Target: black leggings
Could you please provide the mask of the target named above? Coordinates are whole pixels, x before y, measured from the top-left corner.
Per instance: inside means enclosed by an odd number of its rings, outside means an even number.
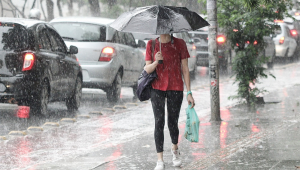
[[[151,92],[151,99],[155,120],[155,128],[154,135],[157,153],[162,152],[163,152],[164,138],[165,113],[165,98],[167,98],[167,102],[168,122],[168,126],[171,138],[173,144],[177,144],[178,142],[179,131],[178,126],[178,121],[182,102],[183,98],[183,91],[162,91],[154,89]]]

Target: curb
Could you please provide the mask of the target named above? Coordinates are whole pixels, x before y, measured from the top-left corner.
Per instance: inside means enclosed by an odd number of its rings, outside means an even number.
[[[11,136],[25,136],[28,134],[24,131],[10,131],[8,135]]]
[[[116,105],[112,108],[115,109],[126,109],[128,108],[124,105]]]
[[[75,123],[76,121],[76,119],[70,118],[63,118],[60,120],[60,124],[62,124]]]

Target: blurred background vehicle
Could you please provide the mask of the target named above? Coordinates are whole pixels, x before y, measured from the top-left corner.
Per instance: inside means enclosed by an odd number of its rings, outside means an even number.
[[[191,36],[195,44],[197,52],[197,64],[198,66],[209,67],[208,50],[208,27],[204,27],[195,31],[190,31],[189,33]],[[227,73],[228,69],[228,65],[230,64],[232,56],[231,55],[231,50],[230,43],[226,40],[226,36],[221,33],[219,33],[217,37],[218,54],[219,60],[220,70]]]
[[[276,57],[277,57],[286,61],[287,60],[292,60],[296,53],[297,43],[295,39],[291,34],[291,30],[289,29],[288,25],[283,22],[285,21],[280,20],[276,20],[275,23],[280,26],[275,30],[275,34],[273,40],[275,44],[276,52]]]
[[[296,12],[294,16],[295,20],[292,18],[286,18],[282,21],[289,27],[291,36],[296,40],[297,44],[296,50],[295,52],[294,59],[299,59],[300,51],[300,34],[299,36],[300,30],[300,13],[298,13]]]
[[[134,36],[130,33],[119,32],[108,26],[115,20],[106,18],[92,17],[65,17],[61,18],[56,18],[49,23],[52,24],[62,37],[67,45],[74,45],[78,47],[79,51],[77,55],[78,59],[83,71],[83,87],[88,88],[98,88],[104,90],[106,93],[108,101],[115,102],[119,100],[122,86],[132,87],[134,95],[137,87],[137,80],[144,66],[144,57],[141,51],[137,47]]]
[[[66,101],[68,110],[75,110],[79,109],[82,92],[81,88],[82,84],[82,72],[75,55],[78,51],[77,47],[73,46],[68,50],[63,40],[51,25],[49,25],[42,21],[16,18],[0,18],[0,98],[2,103],[13,103],[22,106],[29,106],[32,113],[47,114],[47,105],[49,101]]]
[[[188,58],[188,63],[190,74],[191,79],[195,79],[196,74],[197,72],[196,53],[196,47],[193,42],[191,38],[187,32],[183,32],[179,33],[174,33],[173,35],[174,37],[183,39],[186,43],[190,56],[190,58]],[[137,43],[140,49],[144,55],[145,57],[146,51],[146,45],[148,41],[152,39],[155,39],[160,36],[158,35],[154,35],[137,33],[133,33],[133,34]]]

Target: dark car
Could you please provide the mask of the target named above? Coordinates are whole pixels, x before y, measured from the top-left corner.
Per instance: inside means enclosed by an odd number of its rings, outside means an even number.
[[[62,39],[53,27],[42,21],[16,18],[0,18],[0,98],[2,103],[13,103],[22,106],[30,106],[30,113],[46,114],[48,101],[66,101],[67,108],[70,110],[77,110],[80,105],[80,101],[82,93],[82,71],[75,55],[78,51],[77,47],[71,45],[69,51]]]
[[[209,62],[208,55],[209,57],[208,48],[208,27],[204,27],[202,28],[194,31],[190,31],[189,33],[192,37],[197,51],[197,65],[200,66],[207,67],[209,66]],[[230,43],[226,41],[226,39],[225,35],[219,34],[217,37],[218,55],[220,68],[221,70],[226,72],[228,68],[228,65],[231,61],[231,48],[229,44]]]

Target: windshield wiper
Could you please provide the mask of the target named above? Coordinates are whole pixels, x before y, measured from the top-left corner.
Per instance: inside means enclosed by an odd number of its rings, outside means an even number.
[[[70,37],[66,37],[62,36],[63,40],[64,39],[74,40],[74,38]]]

